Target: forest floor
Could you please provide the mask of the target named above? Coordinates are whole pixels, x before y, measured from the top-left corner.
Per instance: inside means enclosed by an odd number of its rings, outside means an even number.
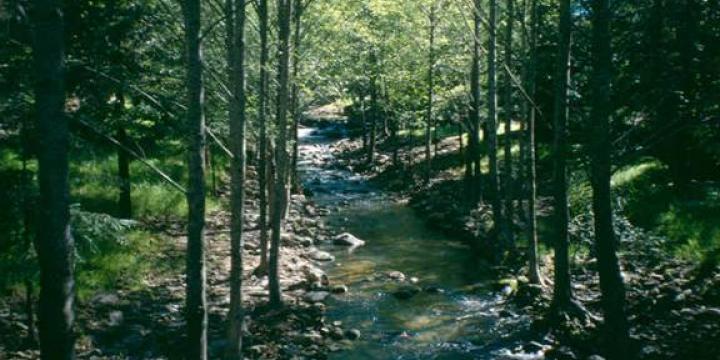
[[[633,225],[621,214],[617,214],[615,226],[621,243],[620,255],[627,292],[627,309],[635,348],[640,359],[720,359],[720,270],[716,262],[710,261],[698,264],[676,258],[666,251],[663,238]],[[379,141],[373,167],[367,166],[367,154],[360,139],[347,139],[339,142],[334,150],[339,160],[336,166],[364,174],[379,187],[405,197],[431,225],[465,238],[481,252],[487,252],[487,233],[492,225],[488,206],[468,207],[464,198],[463,166],[458,136],[449,136],[438,142],[432,163],[433,169],[429,185],[424,183],[424,146],[416,139],[404,139],[397,156],[402,166],[393,165],[393,144],[389,141]],[[549,359],[585,359],[602,352],[600,293],[595,260],[592,254],[592,218],[586,215],[572,219],[572,278],[574,295],[588,310],[587,316],[580,318],[567,318],[560,331],[551,331],[544,320],[552,295],[552,255],[550,251],[542,251],[541,270],[546,280],[544,288],[528,285],[523,266],[523,245],[517,245],[517,250],[507,257],[517,259],[499,270],[519,284],[513,300],[521,311],[535,318],[534,333],[528,341],[527,350],[540,350]],[[550,199],[541,197],[539,201],[540,231],[541,242],[547,235]],[[518,214],[514,228],[518,244],[526,241],[523,234],[524,219]]]
[[[246,207],[243,293],[246,312],[246,335],[244,339],[247,359],[323,359],[329,352],[342,350],[356,334],[338,324],[325,324],[323,300],[330,296],[341,296],[342,284],[331,284],[318,265],[329,255],[313,247],[314,241],[328,239],[332,231],[324,226],[322,217],[328,215],[330,210],[318,207],[302,195],[293,195],[285,233],[282,237],[280,279],[285,307],[281,310],[269,311],[266,306],[268,297],[266,276],[258,277],[253,273],[260,261],[257,190],[257,181],[253,180],[254,171],[250,170],[252,188]],[[76,304],[77,317],[76,330],[78,335],[77,350],[79,359],[184,359],[184,319],[183,314],[185,291],[183,265],[186,243],[184,221],[157,220],[143,220],[141,226],[152,234],[164,234],[164,245],[151,266],[157,269],[144,278],[141,289],[129,288],[120,282],[113,291],[102,292]],[[207,286],[209,318],[209,358],[220,358],[226,345],[226,327],[225,320],[229,305],[230,244],[229,237],[230,216],[226,210],[208,214],[206,232]],[[28,330],[21,298],[0,300],[0,359],[39,359],[39,351],[22,346]]]

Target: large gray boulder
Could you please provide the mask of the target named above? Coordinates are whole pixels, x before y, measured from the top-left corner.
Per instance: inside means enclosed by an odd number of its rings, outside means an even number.
[[[349,233],[345,232],[338,235],[333,239],[333,244],[343,246],[348,246],[354,248],[365,245],[365,241],[364,241]]]

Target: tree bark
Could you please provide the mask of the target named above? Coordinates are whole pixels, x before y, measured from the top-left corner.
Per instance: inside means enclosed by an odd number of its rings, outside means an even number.
[[[488,50],[488,97],[487,146],[490,176],[489,183],[489,197],[490,195],[494,222],[493,229],[496,251],[495,256],[500,258],[506,241],[503,237],[504,233],[502,230],[504,228],[501,198],[499,192],[499,182],[497,148],[497,91],[496,48],[497,0],[489,0],[489,27]]]
[[[513,241],[512,225],[514,212],[513,205],[513,189],[512,191],[513,177],[512,142],[512,134],[511,127],[514,114],[513,91],[513,85],[508,69],[512,69],[512,42],[514,18],[514,0],[506,0],[506,20],[504,46],[504,63],[506,68],[504,72],[503,96],[504,116],[504,163],[503,176],[502,180],[503,184],[502,189],[504,201],[504,217],[505,223],[503,227],[504,234],[503,237],[510,246]]]
[[[426,185],[429,185],[431,176],[432,168],[431,139],[431,131],[433,123],[434,70],[435,60],[434,50],[436,19],[436,3],[431,5],[429,16],[429,40],[428,63],[428,69],[427,78],[428,83],[426,104],[425,149],[425,175],[424,180]]]
[[[187,353],[187,359],[207,359],[207,321],[205,244],[203,231],[205,224],[205,200],[204,163],[205,131],[203,108],[204,104],[204,91],[202,69],[202,55],[200,34],[201,20],[201,11],[200,0],[184,0],[184,9],[187,55],[187,115],[188,183],[187,201],[188,205],[188,225],[186,271],[187,269],[186,286]]]
[[[529,279],[532,284],[542,284],[538,263],[537,209],[536,211],[537,187],[536,156],[535,125],[536,117],[536,110],[533,104],[529,104],[529,109],[526,132],[527,144],[526,148],[527,152],[527,164],[526,168],[527,174],[528,219],[527,233],[528,239],[528,255]],[[532,99],[536,99],[536,78],[537,34],[538,25],[539,25],[537,0],[531,0],[530,10],[531,14],[530,45],[529,61],[527,75],[527,88]]]
[[[30,156],[30,138],[28,124],[29,119],[23,118],[21,126],[21,134],[22,148],[21,152],[22,162],[22,182],[21,187],[23,211],[23,224],[22,239],[24,250],[28,260],[31,258],[33,249],[32,237],[33,221],[33,203],[31,189],[30,185],[33,180],[32,171],[27,167]],[[26,274],[24,279],[25,291],[25,308],[26,316],[27,336],[25,340],[25,345],[29,348],[35,348],[38,343],[38,337],[35,320],[34,278],[31,274]]]
[[[267,0],[258,0],[258,7],[257,7],[260,38],[260,64],[258,104],[259,140],[259,155],[260,159],[258,169],[259,196],[260,216],[259,220],[260,234],[260,245],[261,249],[259,271],[260,275],[266,273],[268,266],[268,186],[273,182],[268,180],[268,147],[267,124],[268,87],[269,77],[267,68],[269,55],[268,42],[268,5]]]
[[[298,132],[300,119],[301,117],[298,79],[299,71],[301,38],[302,20],[302,14],[305,6],[302,0],[294,0],[293,22],[294,28],[293,36],[292,59],[292,80],[291,103],[291,112],[293,119],[293,146],[291,166],[291,182],[292,188],[296,191],[300,192],[300,184],[297,170],[298,154]]]
[[[40,269],[39,332],[41,358],[49,360],[61,359],[66,360],[75,359],[74,342],[74,296],[75,292],[74,271],[74,242],[70,229],[68,169],[69,132],[67,119],[64,114],[65,90],[64,39],[64,24],[62,4],[60,0],[37,0],[32,3],[31,14],[34,26],[32,47],[35,82],[35,102],[39,141],[38,157],[39,169],[39,218],[43,222],[37,227],[36,244]]]
[[[556,67],[554,115],[554,133],[553,150],[554,172],[554,221],[556,230],[554,248],[555,254],[554,258],[555,272],[554,280],[553,309],[558,311],[569,306],[572,298],[570,283],[568,246],[569,242],[568,226],[569,214],[567,192],[567,171],[566,167],[567,151],[566,129],[569,114],[568,101],[568,90],[570,78],[571,15],[570,10],[570,0],[561,0],[560,7],[558,50],[558,55]]]
[[[243,222],[245,195],[246,157],[246,126],[245,111],[246,107],[245,86],[245,2],[241,0],[226,0],[226,7],[225,12],[227,33],[226,35],[229,73],[232,95],[229,106],[229,118],[231,145],[233,156],[231,163],[231,263],[230,286],[230,305],[228,327],[228,338],[227,359],[242,360],[242,343],[244,310],[242,304],[243,256]]]
[[[281,292],[279,281],[279,252],[283,213],[287,203],[287,189],[286,185],[288,165],[287,142],[287,124],[289,89],[289,52],[290,24],[292,5],[290,0],[278,0],[278,42],[279,46],[277,111],[277,147],[275,152],[277,167],[277,176],[275,180],[275,196],[273,200],[271,248],[269,262],[269,275],[270,307],[277,308],[282,307]]]
[[[592,125],[591,146],[592,162],[591,167],[595,237],[601,290],[602,294],[601,301],[604,313],[606,341],[605,349],[607,358],[614,360],[631,358],[628,347],[629,337],[627,319],[625,313],[625,290],[616,251],[617,243],[613,226],[613,218],[611,200],[611,144],[609,123],[612,112],[612,105],[610,97],[612,77],[610,18],[609,0],[594,0],[592,4],[593,42],[593,72],[591,80],[592,94],[592,102],[591,121]]]
[[[481,129],[480,118],[481,97],[480,90],[480,54],[481,42],[480,35],[482,23],[480,12],[482,0],[474,0],[473,19],[473,49],[470,81],[471,97],[472,104],[470,111],[469,142],[467,151],[468,163],[468,177],[469,198],[474,205],[482,199],[482,173],[480,165],[480,146],[479,142]]]

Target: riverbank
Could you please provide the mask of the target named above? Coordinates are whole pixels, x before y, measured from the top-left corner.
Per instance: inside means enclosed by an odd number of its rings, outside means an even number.
[[[312,200],[302,195],[293,195],[286,230],[282,237],[280,279],[285,307],[279,311],[267,311],[267,277],[253,274],[260,261],[256,173],[249,168],[249,189],[245,215],[245,241],[243,283],[243,303],[246,310],[245,357],[251,359],[324,359],[330,352],[342,350],[355,335],[353,331],[325,321],[326,307],[323,303],[333,288],[342,288],[342,284],[331,284],[320,267],[326,253],[317,249],[312,243],[335,234],[324,225],[324,219],[332,210],[314,204]],[[152,269],[142,281],[142,287],[129,287],[121,281],[113,289],[97,293],[76,303],[77,318],[76,331],[78,338],[77,353],[79,359],[184,359],[184,261],[186,241],[184,221],[163,219],[144,219],[137,225],[162,241],[157,254],[150,260]],[[209,323],[209,358],[221,358],[226,344],[226,320],[229,304],[230,245],[229,236],[230,215],[226,210],[208,213],[206,231],[207,287]],[[28,331],[22,300],[18,297],[0,300],[0,359],[39,359],[39,352],[32,347],[28,348],[23,343]],[[220,195],[222,200],[227,189],[220,188]]]
[[[666,252],[666,239],[634,226],[620,212],[616,217],[616,230],[621,243],[621,259],[627,290],[627,308],[635,350],[639,359],[716,359],[720,349],[720,291],[720,273],[716,263],[699,264],[676,258]],[[348,139],[340,141],[334,150],[339,159],[336,166],[362,174],[374,185],[405,199],[429,225],[462,236],[480,251],[485,251],[486,240],[492,221],[486,206],[465,207],[459,137],[450,135],[433,146],[433,170],[429,185],[424,184],[424,146],[415,146],[410,138],[400,139],[398,152],[390,141],[379,140],[373,164],[369,167],[361,139]],[[588,216],[578,216],[571,225],[573,246],[571,275],[574,295],[588,310],[588,316],[578,319],[568,318],[559,331],[550,328],[544,318],[552,299],[552,251],[543,250],[541,260],[541,271],[547,283],[543,288],[527,284],[522,256],[525,238],[522,234],[523,220],[520,216],[514,220],[519,252],[516,261],[499,268],[498,275],[518,286],[511,299],[520,313],[535,319],[531,332],[525,335],[527,349],[536,349],[547,358],[582,359],[601,354],[602,345],[600,294],[595,260],[592,254],[592,219]],[[538,210],[542,227],[551,211],[549,199],[540,198]],[[541,241],[552,235],[541,229]]]

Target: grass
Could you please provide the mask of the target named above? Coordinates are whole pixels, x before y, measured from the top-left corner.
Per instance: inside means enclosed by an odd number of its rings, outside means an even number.
[[[71,163],[70,172],[71,186],[71,195],[74,202],[80,203],[83,209],[90,211],[117,214],[117,203],[119,196],[116,159],[115,154],[90,156],[85,159]],[[163,180],[153,171],[139,161],[133,161],[130,168],[131,180],[131,195],[133,215],[137,218],[157,217],[184,218],[187,214],[187,206],[184,194]],[[186,183],[186,177],[185,165],[181,156],[163,158],[162,160],[151,158],[150,162],[168,174],[173,179],[181,184]],[[207,196],[207,208],[209,212],[220,208],[220,201],[212,196]],[[207,174],[207,184],[211,184],[210,174]],[[225,164],[220,164],[217,168],[223,168]]]
[[[614,194],[619,201],[618,206],[621,211],[633,224],[667,238],[667,249],[668,255],[695,262],[705,261],[720,248],[720,211],[717,199],[717,184],[705,185],[703,191],[705,195],[697,199],[687,199],[678,195],[670,185],[668,169],[658,160],[651,158],[645,158],[617,170],[613,175],[611,182]],[[592,190],[586,178],[581,176],[574,176],[569,193],[572,214],[576,215],[587,211],[592,199]]]
[[[167,238],[141,230],[130,230],[125,236],[124,244],[106,244],[102,246],[95,252],[79,262],[76,277],[78,299],[83,300],[88,299],[98,292],[121,288],[131,291],[142,289],[147,285],[148,276],[171,271],[178,271],[182,265],[181,260],[160,256],[167,252],[170,243]]]
[[[77,266],[76,277],[78,296],[81,300],[91,298],[96,292],[119,288],[134,290],[147,286],[149,276],[168,271],[179,271],[180,262],[162,255],[167,253],[170,243],[165,236],[152,233],[139,228],[118,228],[113,226],[114,218],[102,215],[90,215],[107,220],[90,220],[90,224],[73,226],[77,247]],[[13,211],[4,211],[0,216],[0,228],[2,235],[0,242],[0,293],[22,295],[24,280],[28,277],[38,280],[35,254],[27,254],[21,242],[21,203],[18,196],[21,164],[19,153],[8,148],[0,149],[0,179],[4,185],[0,190],[0,199],[13,199],[13,202],[1,201]],[[118,198],[117,160],[115,152],[92,152],[76,148],[71,152],[69,174],[72,206],[90,214],[103,214],[116,215]],[[133,161],[130,168],[132,187],[131,196],[134,216],[137,220],[152,217],[184,219],[188,211],[184,194],[165,182],[149,168],[138,161]],[[149,160],[182,185],[187,182],[183,154]],[[210,212],[224,206],[220,199],[208,195],[206,209]],[[216,167],[221,177],[227,165],[227,159],[216,155]],[[28,161],[28,167],[33,173],[37,173],[37,161]],[[211,183],[209,173],[207,184]]]

